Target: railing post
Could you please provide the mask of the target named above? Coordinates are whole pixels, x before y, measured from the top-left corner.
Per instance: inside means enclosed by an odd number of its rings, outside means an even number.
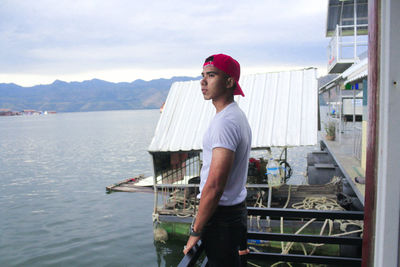
[[[353,7],[354,13],[354,57],[353,57],[355,61],[358,58],[357,53],[357,0],[354,0],[354,9]]]
[[[157,180],[157,175],[155,163],[155,159],[154,158],[155,156],[156,155],[151,153],[153,166],[153,176],[154,174],[153,181],[154,199],[153,216],[156,216],[157,216],[157,209],[158,197]],[[153,217],[153,221],[154,221],[154,217]]]
[[[336,28],[336,61],[339,61],[339,26],[337,23]]]

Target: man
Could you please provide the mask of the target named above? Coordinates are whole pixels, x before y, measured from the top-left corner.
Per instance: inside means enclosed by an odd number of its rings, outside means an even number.
[[[205,100],[211,100],[216,109],[216,114],[203,138],[203,166],[201,171],[200,194],[200,200],[199,209],[191,228],[190,236],[183,252],[188,253],[193,246],[202,238],[210,266],[241,266],[239,255],[247,254],[247,211],[245,201],[247,193],[245,186],[247,178],[248,162],[251,145],[251,130],[245,115],[234,100],[234,95],[244,95],[242,90],[238,83],[240,75],[240,64],[231,57],[223,54],[217,54],[207,58],[203,66],[201,89]]]

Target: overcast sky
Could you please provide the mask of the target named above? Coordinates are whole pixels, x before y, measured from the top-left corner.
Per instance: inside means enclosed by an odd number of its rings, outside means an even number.
[[[33,1],[17,0],[0,0],[0,83],[11,82],[21,85],[47,84],[57,79],[68,81],[79,81],[97,78],[114,82],[140,79],[169,78],[173,76],[199,76],[204,58],[215,53],[227,53],[237,59],[242,67],[242,73],[255,73],[317,66],[319,75],[326,74],[327,55],[326,51],[329,40],[325,36],[327,0],[265,0],[231,1],[151,0],[142,1],[124,0],[38,0]]]

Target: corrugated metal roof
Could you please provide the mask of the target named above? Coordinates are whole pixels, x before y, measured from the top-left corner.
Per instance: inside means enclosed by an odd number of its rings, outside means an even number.
[[[365,70],[364,70],[356,75],[353,76],[348,78],[347,81],[347,82],[351,82],[356,81],[368,76],[368,69],[367,69]]]
[[[366,58],[354,64],[351,67],[341,74],[342,79],[346,79],[346,83],[347,83],[358,80],[367,76],[368,74],[368,58]]]
[[[315,145],[317,141],[317,98],[318,90],[317,86],[316,69],[312,68],[302,70],[246,75],[241,78],[240,84],[244,91],[246,97],[235,96],[235,100],[247,116],[253,133],[252,149],[271,147]],[[211,101],[205,101],[201,92],[199,80],[188,82],[177,82],[172,85],[153,138],[149,148],[149,152],[165,152],[202,150],[202,139],[205,131],[215,113],[215,109]]]

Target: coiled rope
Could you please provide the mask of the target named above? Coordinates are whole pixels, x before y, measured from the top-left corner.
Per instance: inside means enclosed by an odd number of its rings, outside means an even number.
[[[323,224],[320,231],[319,235],[323,235],[328,224],[328,236],[341,236],[348,235],[356,233],[363,233],[363,221],[347,220],[336,220],[326,219]],[[337,202],[336,200],[324,197],[306,197],[303,201],[296,203],[292,204],[292,207],[296,209],[317,210],[345,210]],[[311,255],[315,252],[317,248],[322,246],[325,244],[306,243],[313,247],[309,254],[303,243],[299,243],[303,251],[304,255]],[[295,242],[287,242],[286,244],[282,240],[281,245],[281,254],[285,255],[288,254],[292,247]],[[307,222],[299,229],[294,234],[299,234],[317,219],[313,218]],[[337,234],[332,234],[333,228],[334,223],[338,223],[342,232]],[[287,208],[290,201],[291,191],[291,185],[289,185],[288,196],[287,200],[283,208]],[[359,227],[359,230],[349,231],[346,230],[349,225],[354,225]],[[293,266],[289,263],[281,261],[271,264],[271,267],[276,266],[280,264],[286,264],[289,266]],[[284,232],[283,227],[283,217],[280,218],[280,231],[282,235]],[[338,177],[334,177],[330,183],[337,183],[341,179]],[[257,204],[259,207],[264,206],[259,203],[257,198],[256,206]],[[311,264],[306,264],[306,266],[314,266]],[[254,266],[257,266],[252,263]],[[251,247],[253,250],[255,249]]]

